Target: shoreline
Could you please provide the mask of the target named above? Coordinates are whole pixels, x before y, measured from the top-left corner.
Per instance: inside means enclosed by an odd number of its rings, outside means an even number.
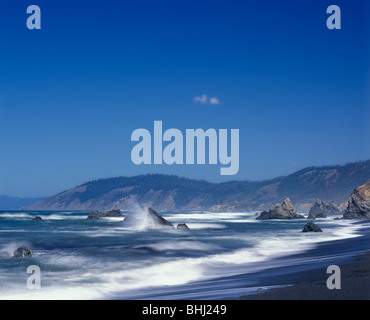
[[[317,283],[327,291],[332,291],[326,288],[326,281],[330,274],[326,274],[327,266],[332,265],[338,265],[342,268],[345,264],[357,261],[359,256],[368,253],[370,262],[370,221],[358,221],[357,223],[363,226],[355,237],[336,240],[330,240],[319,243],[313,248],[306,251],[274,259],[265,263],[265,267],[261,270],[258,266],[260,262],[256,263],[258,271],[196,281],[171,287],[163,286],[157,288],[152,292],[117,292],[102,299],[136,300],[240,300],[309,299],[313,300],[318,299],[338,299],[338,292],[334,298],[327,297],[322,294],[314,294],[307,297],[302,297],[297,293],[298,285],[306,284],[306,287],[301,290],[315,292],[311,287]],[[357,287],[346,290],[344,285],[346,280],[342,279],[342,289],[337,291],[341,291],[343,299],[370,299],[364,294],[355,296],[361,283],[357,283]],[[343,268],[341,277],[348,279],[362,277],[370,268],[370,264],[366,262],[367,269],[362,268],[363,262],[359,264],[360,269],[354,271],[349,276]]]
[[[306,255],[313,258],[306,267],[300,266],[288,267],[285,272],[281,272],[278,278],[272,277],[265,279],[261,281],[259,290],[250,293],[239,297],[240,300],[370,300],[370,222],[364,222],[369,225],[364,229],[359,237],[348,239],[332,241],[320,244],[317,248],[313,249],[309,252],[297,255],[297,257]],[[341,289],[328,289],[326,285],[326,281],[331,274],[326,273],[328,265],[336,265],[340,267],[340,271]],[[268,290],[262,290],[264,286]],[[324,258],[327,253],[328,257]]]

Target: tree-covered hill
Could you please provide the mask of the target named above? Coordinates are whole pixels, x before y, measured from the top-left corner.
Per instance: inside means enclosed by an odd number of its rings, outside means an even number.
[[[293,202],[304,209],[318,198],[338,204],[344,203],[353,189],[370,180],[370,160],[361,162],[351,163],[341,166],[309,167],[298,171],[290,175],[263,181],[233,181],[218,183],[213,183],[202,180],[189,179],[173,175],[151,174],[128,177],[120,177],[94,180],[34,203],[25,208],[39,210],[105,210],[119,208],[125,210],[129,210],[138,205],[143,206],[149,205],[161,210],[250,210],[268,207],[280,202],[286,197],[290,197]]]

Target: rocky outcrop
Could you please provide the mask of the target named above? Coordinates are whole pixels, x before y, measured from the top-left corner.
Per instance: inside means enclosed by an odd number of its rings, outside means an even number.
[[[124,216],[121,211],[122,210],[116,209],[118,210],[102,211],[91,211],[88,216],[87,219],[94,219],[102,217],[124,217]]]
[[[139,212],[131,214],[126,217],[124,221],[124,225],[135,229],[155,229],[163,227],[168,227],[175,228],[172,223],[168,221],[160,215],[159,215],[157,211],[150,207],[146,212]]]
[[[363,185],[356,188],[351,194],[349,198],[347,208],[344,213],[343,216],[344,219],[370,219],[370,182],[368,182]]]
[[[329,204],[323,201],[324,200],[317,199],[315,203],[310,209],[309,214],[309,218],[327,218],[328,215],[333,215],[338,214],[340,213],[338,209],[332,204]]]
[[[289,198],[286,198],[282,204],[281,205],[277,205],[274,209],[267,211],[262,212],[259,217],[255,218],[258,220],[281,219],[301,219],[305,218],[301,215],[298,215],[294,206]]]
[[[21,246],[15,250],[13,254],[13,258],[22,258],[31,257],[33,255],[33,251],[27,246]]]
[[[190,231],[191,229],[185,224],[187,223],[181,223],[177,225],[177,229],[180,230]]]
[[[159,215],[157,211],[150,207],[149,209],[148,207],[148,214],[150,218],[154,221],[155,221],[155,223],[159,225],[166,226],[174,227],[172,223],[171,223],[161,216]]]
[[[322,229],[314,223],[312,222],[310,222],[306,224],[303,229],[302,232],[322,232]]]
[[[41,220],[43,219],[39,216],[35,216],[32,220]]]

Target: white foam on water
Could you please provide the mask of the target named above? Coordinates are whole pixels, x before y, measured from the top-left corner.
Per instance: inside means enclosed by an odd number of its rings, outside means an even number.
[[[236,218],[254,216],[254,213],[244,212],[196,212],[192,213],[181,213],[169,215],[170,214],[163,215],[166,219],[173,220],[184,220],[185,222],[189,220],[216,221],[221,221],[225,219],[231,221]]]
[[[74,220],[85,219],[85,217],[80,215],[64,214],[53,214],[49,215],[38,215],[44,220]]]
[[[117,222],[121,222],[124,221],[124,217],[100,217],[99,219],[103,221]]]
[[[188,227],[192,230],[207,229],[223,229],[227,227],[223,224],[217,223],[197,223],[189,222],[191,223],[186,223]]]
[[[8,212],[4,213],[0,213],[0,218],[17,219],[26,219],[24,218],[30,219],[34,217],[34,216],[27,213],[19,212],[15,213]]]
[[[169,241],[164,241],[162,242],[158,242],[142,245],[137,245],[136,248],[150,248],[157,251],[189,250],[200,251],[212,251],[218,249],[220,249],[220,247],[213,244],[210,244],[199,241],[175,241],[167,242]]]
[[[76,270],[71,274],[60,273],[61,278],[36,292],[24,290],[7,291],[4,297],[4,292],[0,292],[0,299],[93,299],[102,298],[115,292],[122,292],[154,287],[180,285],[195,281],[233,275],[248,272],[248,265],[258,262],[262,262],[271,258],[294,252],[289,241],[277,242],[275,238],[261,243],[258,247],[254,248],[233,250],[227,253],[215,254],[194,258],[180,258],[172,261],[156,263],[152,265],[146,266],[132,262],[125,266],[116,263],[109,266],[102,262],[94,262],[89,259],[72,255],[57,255],[47,258],[44,263],[69,266],[72,262]],[[189,244],[185,242],[176,242],[173,246],[193,249],[200,245],[195,242]],[[156,250],[170,250],[175,247],[163,243],[155,243]],[[53,276],[46,273],[45,278]],[[204,246],[203,249],[211,249]],[[90,268],[86,268],[89,264]]]
[[[82,215],[77,215],[72,212],[61,212],[49,214],[39,213],[35,214],[35,213],[32,214],[24,212],[3,212],[5,213],[0,213],[0,218],[4,218],[12,220],[31,220],[37,216],[39,216],[44,220],[70,220],[85,219],[86,217]]]
[[[145,263],[134,261],[108,262],[61,252],[60,255],[47,256],[47,253],[39,255],[44,263],[52,265],[70,267],[71,271],[58,272],[59,278],[55,278],[54,272],[46,272],[42,274],[45,280],[40,290],[29,290],[24,286],[4,291],[0,289],[0,299],[95,299],[104,298],[112,294],[141,290],[148,292],[154,288],[187,284],[195,281],[213,279],[221,277],[259,271],[283,264],[285,260],[273,260],[277,258],[288,256],[295,253],[301,253],[315,247],[320,242],[354,237],[359,236],[359,232],[362,226],[351,221],[343,220],[331,221],[325,219],[325,224],[332,224],[338,227],[332,229],[328,228],[321,233],[302,233],[301,229],[281,231],[257,236],[249,235],[217,235],[212,239],[241,239],[250,240],[254,238],[254,243],[252,247],[237,249],[215,254],[211,252],[218,249],[216,245],[194,240],[157,241],[136,246],[149,247],[159,252],[178,250],[196,250],[206,253],[205,256],[185,258],[169,258],[172,260],[154,259]],[[179,221],[185,221],[191,229],[214,228],[226,227],[223,223],[226,215],[217,213],[206,213],[206,219],[200,219],[205,217],[203,213],[176,215]],[[90,230],[95,236],[104,235],[113,232],[117,234],[128,230],[118,227],[104,232],[100,229]],[[0,247],[0,255],[8,256],[17,247],[9,243],[9,247],[5,246]],[[243,217],[251,218],[252,214],[239,213],[233,215],[233,219],[239,220]],[[192,215],[193,224],[184,218]],[[208,219],[214,219],[212,224]]]
[[[3,242],[0,246],[0,259],[7,259],[12,258],[16,249],[22,246],[28,246],[32,248],[32,245],[27,241],[23,240],[21,241],[15,241]]]

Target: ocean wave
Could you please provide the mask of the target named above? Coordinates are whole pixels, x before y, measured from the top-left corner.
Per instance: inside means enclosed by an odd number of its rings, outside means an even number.
[[[39,255],[42,263],[49,266],[54,265],[59,268],[59,278],[64,281],[53,280],[39,292],[31,292],[21,289],[17,291],[7,290],[6,295],[0,292],[0,299],[12,299],[15,295],[17,299],[98,299],[117,292],[121,293],[145,289],[166,286],[172,286],[181,285],[196,281],[240,274],[260,270],[267,267],[262,262],[300,250],[302,250],[302,246],[292,248],[291,239],[274,239],[263,240],[256,248],[244,248],[222,253],[212,254],[194,258],[180,258],[165,262],[160,259],[150,265],[132,262],[126,263],[112,262],[108,265],[104,262],[62,251],[56,252],[51,256],[44,252]],[[180,249],[202,250],[206,251],[218,249],[214,246],[194,242],[178,241],[173,243],[158,242],[150,245],[155,250],[162,251]],[[43,275],[43,283],[48,282],[48,278],[54,276],[46,271]],[[61,274],[60,269],[69,269],[73,266],[73,271]]]
[[[247,212],[195,212],[193,213],[180,213],[169,215],[170,214],[163,215],[166,219],[190,221],[190,220],[215,221],[221,221],[225,219],[228,220],[232,221],[234,219],[242,217],[249,217],[254,216],[255,213]]]
[[[175,286],[182,285],[197,281],[202,281],[227,276],[231,276],[244,273],[260,271],[267,267],[263,262],[268,261],[273,257],[280,257],[303,249],[302,247],[293,249],[290,241],[282,242],[277,243],[275,239],[264,242],[257,248],[240,249],[227,253],[214,254],[196,258],[182,258],[168,262],[164,262],[149,266],[143,267],[137,266],[134,268],[110,272],[104,272],[99,275],[101,283],[96,292],[102,299],[107,295],[119,292],[125,298],[125,291],[130,296],[130,292],[143,289],[147,292],[153,288],[165,286]],[[311,246],[306,246],[304,249],[308,249]],[[273,268],[272,263],[268,267]],[[278,247],[279,252],[275,251]]]
[[[38,214],[33,213],[19,212],[3,212],[5,213],[0,213],[0,218],[4,218],[12,220],[31,220],[37,216],[39,216],[44,220],[69,220],[86,219],[86,216],[78,215],[73,214],[69,212],[64,214],[60,212],[54,214],[36,213]]]
[[[220,247],[216,245],[212,244],[208,244],[200,241],[173,241],[171,242],[165,241],[161,242],[159,242],[142,245],[134,246],[137,248],[149,248],[158,251],[177,251],[177,250],[181,251],[186,250],[203,251],[207,252],[216,250],[220,249]]]
[[[86,217],[79,215],[63,214],[52,214],[48,215],[38,215],[44,220],[75,220],[86,219]]]
[[[256,272],[286,265],[288,259],[279,259],[298,253],[302,253],[315,247],[321,242],[356,237],[361,233],[362,225],[349,220],[324,220],[319,224],[325,232],[319,233],[302,233],[303,224],[294,221],[256,222],[254,213],[211,213],[195,213],[165,216],[170,222],[185,221],[191,230],[204,229],[200,232],[183,233],[177,238],[178,233],[176,229],[169,232],[140,232],[126,228],[117,224],[94,224],[85,229],[81,227],[83,223],[78,224],[78,229],[65,229],[58,231],[58,235],[62,240],[64,232],[81,236],[84,244],[92,247],[82,247],[77,251],[73,248],[42,250],[34,249],[37,255],[35,263],[42,265],[42,290],[27,290],[25,283],[16,288],[9,280],[1,278],[7,290],[0,290],[0,299],[103,299],[117,293],[122,298],[132,298],[134,292],[154,293],[157,288],[190,284],[196,282]],[[10,242],[0,245],[0,258],[7,259],[21,243]],[[68,219],[85,219],[83,215],[53,213],[45,216],[51,220]],[[249,227],[239,229],[227,223],[241,220],[254,223],[250,226],[253,231],[264,230],[264,232],[249,232]],[[198,251],[192,257],[165,255],[175,251],[188,250]],[[93,237],[114,237],[114,243],[107,249],[104,243]],[[149,248],[156,251],[145,256],[140,248]],[[222,232],[208,232],[203,230],[217,228]],[[34,217],[19,213],[21,219]],[[112,247],[118,255],[111,254],[106,256],[106,252],[111,253]],[[102,252],[98,255],[95,250],[109,250]],[[67,223],[68,227],[73,228],[74,223]],[[259,229],[267,225],[272,229]],[[131,256],[138,251],[141,256]],[[20,274],[18,269],[14,274]]]
[[[142,288],[164,286],[179,285],[191,282],[260,271],[279,266],[283,266],[286,261],[278,258],[290,256],[296,253],[301,253],[309,250],[313,248],[320,242],[359,236],[358,231],[362,227],[349,222],[343,223],[343,227],[328,235],[324,235],[316,233],[316,237],[302,233],[280,237],[267,237],[261,240],[255,247],[249,248],[243,248],[224,253],[213,254],[195,258],[182,258],[172,261],[158,264],[148,267],[130,269],[109,273],[105,273],[101,275],[105,287],[104,291],[108,292],[116,291],[123,292]]]
[[[19,212],[15,213],[8,212],[10,213],[6,212],[4,213],[0,213],[0,218],[15,219],[25,219],[25,218],[29,219],[35,217],[32,215],[27,213]]]
[[[192,230],[207,229],[222,229],[226,228],[226,225],[219,223],[200,223],[202,222],[196,223],[191,222],[187,223],[188,227]]]

